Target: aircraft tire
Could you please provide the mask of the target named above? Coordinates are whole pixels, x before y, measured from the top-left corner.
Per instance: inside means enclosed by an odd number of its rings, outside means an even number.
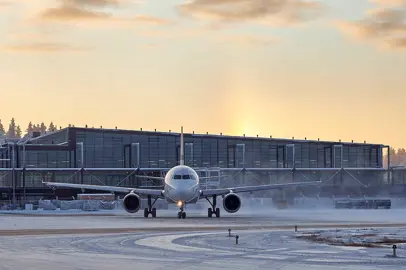
[[[184,219],[186,218],[186,212],[182,212],[181,216],[183,220]]]
[[[218,208],[216,208],[216,213],[215,213],[217,218],[221,217],[220,216],[220,209]]]
[[[152,217],[155,218],[156,216],[156,208],[153,208],[152,211]]]
[[[145,208],[144,211],[144,217],[147,218],[148,218],[149,213],[148,208]]]
[[[208,217],[211,218],[213,213],[212,214],[212,209],[210,208],[208,208]]]

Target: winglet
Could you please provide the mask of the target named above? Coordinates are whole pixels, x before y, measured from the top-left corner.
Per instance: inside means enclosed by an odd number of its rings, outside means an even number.
[[[180,165],[184,165],[184,145],[183,130],[183,125],[181,128],[180,148]]]

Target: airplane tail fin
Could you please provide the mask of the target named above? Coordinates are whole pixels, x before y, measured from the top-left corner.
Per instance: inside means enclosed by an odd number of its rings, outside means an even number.
[[[181,128],[180,148],[180,165],[184,165],[184,145],[183,130],[183,125]]]

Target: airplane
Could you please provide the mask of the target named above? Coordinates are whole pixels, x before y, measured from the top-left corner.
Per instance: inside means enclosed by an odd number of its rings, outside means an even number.
[[[194,169],[188,166],[184,165],[184,148],[183,127],[181,127],[180,150],[180,163],[168,171],[164,177],[146,176],[137,175],[137,177],[162,180],[164,184],[163,190],[140,188],[95,185],[77,184],[50,182],[43,182],[43,184],[53,187],[63,187],[114,192],[127,193],[123,200],[124,209],[129,213],[135,213],[139,211],[141,202],[140,195],[148,197],[148,207],[144,208],[144,217],[147,219],[150,213],[152,217],[156,217],[156,208],[152,208],[158,199],[162,199],[166,200],[168,204],[177,204],[179,210],[178,219],[186,219],[185,204],[195,204],[201,199],[206,199],[210,204],[207,215],[210,219],[214,214],[218,219],[220,216],[220,210],[217,206],[217,196],[223,196],[223,208],[229,213],[235,213],[241,208],[241,200],[237,193],[258,191],[262,190],[281,189],[286,187],[314,185],[321,183],[320,181],[306,182],[301,182],[252,186],[246,186],[226,188],[208,189],[200,190],[200,180],[213,178],[217,178],[220,176],[206,177],[200,177]],[[212,201],[210,201],[209,197],[212,197]],[[156,199],[152,202],[152,198]]]

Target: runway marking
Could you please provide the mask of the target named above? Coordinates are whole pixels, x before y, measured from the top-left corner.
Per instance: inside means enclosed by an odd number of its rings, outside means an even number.
[[[274,255],[260,254],[256,254],[258,255],[250,255],[242,256],[246,258],[263,259],[280,260],[292,259],[292,256]]]
[[[149,261],[170,262],[183,262],[186,260],[185,259],[163,258],[162,259],[162,255],[154,257],[149,257],[133,255],[133,254],[129,255],[121,254],[96,253],[89,253],[87,252],[83,254],[77,250],[72,250],[70,253],[68,249],[66,253],[65,250],[61,249],[61,251],[65,251],[63,253],[72,255],[76,257],[76,256],[80,256],[88,258],[92,257],[95,258],[100,258],[124,259],[132,260],[136,259],[137,260]]]
[[[173,243],[173,241],[179,238],[188,237],[200,236],[205,235],[212,235],[216,233],[195,233],[193,234],[187,234],[165,235],[148,237],[141,239],[135,241],[135,244],[143,246],[147,246],[149,247],[170,250],[180,252],[213,252],[220,255],[220,254],[225,255],[225,254],[232,255],[244,254],[240,252],[233,252],[213,249],[181,245]]]
[[[221,261],[205,261],[199,264],[199,265],[203,266],[210,267],[210,269],[235,269],[248,269],[252,268],[252,263],[244,263],[241,261],[236,262],[232,262],[229,260],[225,260]]]
[[[279,251],[286,250],[289,248],[280,248],[276,249],[272,249],[264,250],[264,252],[270,252]]]
[[[335,263],[359,263],[366,262],[361,260],[348,259],[342,258],[344,259],[320,259],[315,258],[311,259],[307,259],[304,261],[311,262],[318,262]]]
[[[291,250],[293,251],[289,251],[289,253],[299,253],[316,254],[338,254],[339,252],[332,251],[320,250]]]
[[[360,252],[365,253],[367,252],[365,247],[360,247],[344,246],[333,246],[336,248],[349,251],[356,251]]]

